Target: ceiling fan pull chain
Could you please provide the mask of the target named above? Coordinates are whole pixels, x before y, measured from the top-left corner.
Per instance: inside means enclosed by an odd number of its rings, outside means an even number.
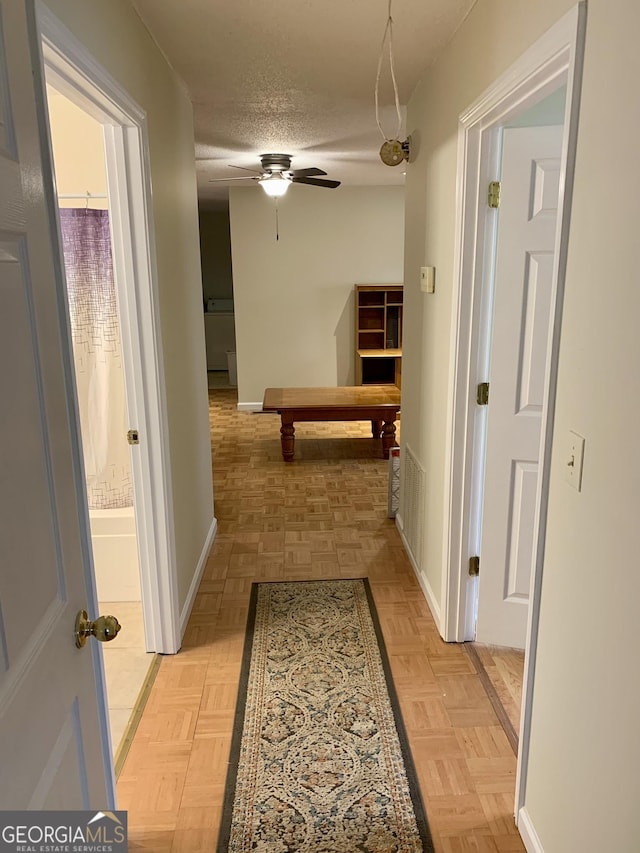
[[[375,89],[375,99],[376,121],[382,136],[385,141],[391,141],[398,140],[400,135],[402,124],[402,117],[400,109],[399,97],[394,67],[393,46],[393,21],[391,13],[392,0],[389,0],[388,11],[388,16],[382,40],[377,70]],[[396,110],[398,118],[398,125],[395,137],[389,139],[385,134],[380,121],[379,112],[379,84],[381,73],[385,45],[387,38],[387,33],[389,38],[389,63],[394,92]]]

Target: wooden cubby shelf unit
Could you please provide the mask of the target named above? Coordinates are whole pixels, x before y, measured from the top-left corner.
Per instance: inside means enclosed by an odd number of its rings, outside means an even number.
[[[400,387],[401,383],[403,284],[355,285],[356,345],[355,370],[355,384],[394,384]]]

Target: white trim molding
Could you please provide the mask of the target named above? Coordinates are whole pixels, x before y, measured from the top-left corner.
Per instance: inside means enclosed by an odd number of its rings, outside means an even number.
[[[55,87],[103,125],[107,166],[110,218],[115,277],[118,296],[129,424],[139,431],[142,440],[131,455],[146,650],[169,654],[178,652],[180,644],[176,558],[163,358],[158,304],[147,129],[145,112],[41,1],[36,6],[47,78]]]
[[[263,406],[261,402],[248,402],[240,403],[240,401],[237,405],[237,410],[241,412],[257,412],[262,413]]]
[[[440,631],[441,615],[440,607],[437,599],[426,576],[421,572],[414,558],[410,547],[404,535],[402,517],[400,513],[396,513],[395,523],[406,553],[412,567],[413,571],[425,597],[438,631]]]
[[[544,853],[544,849],[531,820],[526,808],[521,808],[518,814],[517,826],[526,849],[528,853]]]
[[[200,557],[181,612],[180,619],[180,638],[183,639],[193,607],[197,593],[217,531],[217,519],[214,517],[212,521],[203,546]]]

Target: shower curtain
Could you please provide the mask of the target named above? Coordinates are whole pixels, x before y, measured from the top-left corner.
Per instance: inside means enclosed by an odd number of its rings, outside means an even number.
[[[112,263],[108,210],[60,208],[60,217],[68,294],[88,500],[90,509],[113,509],[134,505],[128,444],[126,439],[127,425],[125,397],[115,286]]]

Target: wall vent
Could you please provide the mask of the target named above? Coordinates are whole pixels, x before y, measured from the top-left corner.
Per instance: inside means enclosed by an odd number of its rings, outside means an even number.
[[[403,464],[404,485],[402,492],[402,523],[404,536],[416,565],[420,568],[422,567],[422,556],[425,504],[426,474],[409,446],[405,445],[403,453]]]

